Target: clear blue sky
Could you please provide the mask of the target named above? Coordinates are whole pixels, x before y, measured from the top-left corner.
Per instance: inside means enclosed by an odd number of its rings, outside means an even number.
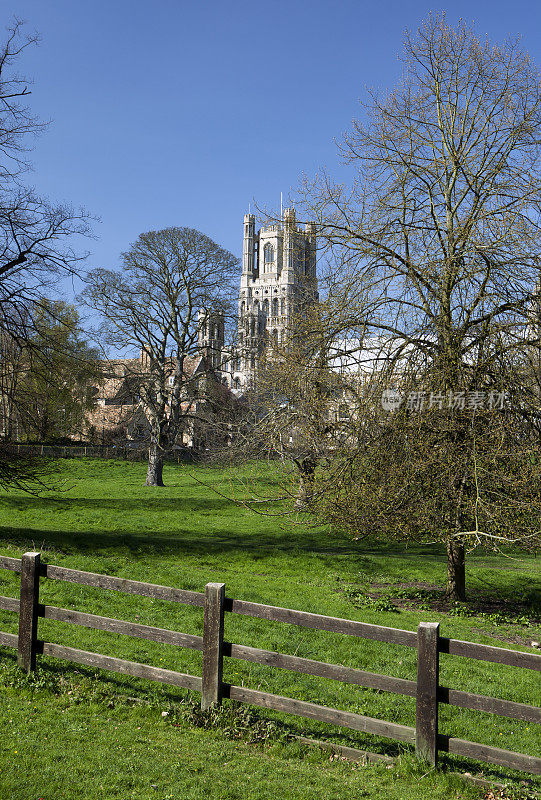
[[[243,2],[168,0],[21,0],[17,3],[1,0],[3,25],[15,14],[43,36],[41,46],[26,52],[19,70],[34,79],[30,103],[34,113],[53,122],[35,146],[33,182],[38,190],[54,199],[66,199],[100,217],[87,266],[116,267],[119,254],[143,231],[174,225],[196,227],[239,256],[242,249],[242,217],[251,201],[275,209],[304,173],[312,174],[320,164],[332,167],[338,162],[333,140],[348,128],[367,86],[391,87],[400,77],[398,58],[404,28],[415,29],[430,10],[445,10],[451,24],[462,17],[497,42],[518,33],[537,63],[541,64],[541,3],[537,0],[482,0],[441,3],[418,0],[335,0]]]

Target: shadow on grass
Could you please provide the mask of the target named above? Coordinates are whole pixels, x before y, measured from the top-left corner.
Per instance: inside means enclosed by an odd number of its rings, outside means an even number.
[[[50,510],[59,511],[67,511],[81,509],[118,512],[119,516],[132,512],[140,512],[150,507],[153,511],[177,513],[181,512],[186,513],[207,511],[224,512],[228,507],[232,509],[236,506],[232,501],[213,497],[212,499],[188,497],[172,498],[158,497],[149,493],[148,497],[128,499],[105,498],[29,497],[1,497],[1,505],[16,512],[21,510],[44,511]]]
[[[0,526],[0,540],[24,547],[31,543],[43,543],[45,549],[67,554],[109,551],[112,556],[116,550],[133,549],[138,556],[166,555],[177,556],[185,555],[243,553],[249,555],[260,554],[265,557],[280,553],[302,555],[318,554],[324,556],[347,555],[359,560],[358,568],[372,564],[372,557],[401,561],[416,561],[422,557],[424,562],[441,563],[445,558],[444,548],[439,545],[410,545],[406,548],[396,543],[370,540],[356,542],[342,533],[329,534],[321,529],[290,525],[281,527],[279,522],[271,530],[260,530],[255,524],[251,531],[249,525],[239,530],[235,520],[231,520],[231,528],[224,527],[220,530],[206,530],[194,523],[193,529],[172,527],[169,534],[159,531],[110,531],[103,533],[92,530],[85,531],[55,530],[9,526]],[[118,508],[120,520],[132,502],[113,504]]]
[[[43,549],[69,554],[87,554],[92,552],[103,555],[112,555],[127,548],[140,558],[157,555],[168,556],[215,555],[241,553],[252,556],[259,554],[263,557],[281,553],[336,555],[349,555],[363,560],[365,552],[361,553],[360,548],[348,539],[336,536],[324,538],[320,532],[301,530],[277,530],[266,532],[242,532],[237,530],[205,531],[195,525],[193,530],[177,529],[166,535],[161,531],[99,533],[95,531],[72,531],[20,528],[0,526],[0,540],[25,548],[31,543],[43,545]]]
[[[55,563],[55,555],[92,555],[96,560],[96,571],[100,572],[99,559],[125,555],[135,562],[156,558],[224,557],[224,564],[238,557],[256,561],[271,557],[285,558],[317,555],[327,570],[343,569],[343,559],[347,559],[348,572],[357,571],[370,580],[372,575],[380,576],[382,568],[396,574],[421,561],[440,568],[446,563],[443,547],[437,545],[400,547],[394,543],[374,542],[353,542],[344,536],[330,536],[317,530],[291,529],[247,533],[236,530],[209,531],[179,529],[166,536],[161,532],[112,532],[44,530],[0,527],[0,540],[20,548],[41,550],[44,561]],[[506,572],[492,587],[484,580],[477,580],[475,561],[471,560],[468,575],[468,602],[485,604],[497,601],[499,608],[506,604],[535,605],[541,600],[541,581],[530,575],[526,584],[524,574]],[[402,586],[397,578],[396,588]]]

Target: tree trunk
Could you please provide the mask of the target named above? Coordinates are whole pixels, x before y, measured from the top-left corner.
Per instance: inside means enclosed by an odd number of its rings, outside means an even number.
[[[313,498],[314,474],[315,476],[316,462],[314,458],[308,458],[301,461],[296,460],[300,475],[299,487],[295,506],[297,510],[308,510]]]
[[[164,486],[163,479],[163,456],[156,443],[151,443],[149,450],[149,457],[146,481],[144,486]]]
[[[465,575],[465,550],[463,544],[454,539],[450,539],[447,543],[447,598],[456,601],[466,601]]]

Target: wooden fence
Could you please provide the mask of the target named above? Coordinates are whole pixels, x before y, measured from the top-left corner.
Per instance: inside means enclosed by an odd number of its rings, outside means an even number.
[[[0,645],[17,649],[19,666],[28,672],[35,668],[37,653],[201,692],[203,710],[227,698],[415,745],[416,753],[432,765],[436,765],[438,750],[541,775],[541,759],[531,756],[443,735],[438,732],[438,706],[444,704],[495,714],[532,723],[541,723],[541,710],[533,706],[439,686],[439,654],[443,653],[541,671],[541,654],[518,651],[446,638],[439,635],[439,624],[420,622],[417,632],[391,628],[225,597],[224,583],[208,583],[202,593],[65,568],[40,563],[40,553],[27,553],[20,559],[0,556],[0,568],[21,572],[20,598],[0,597],[0,609],[17,612],[19,616],[19,635],[0,632]],[[226,612],[417,648],[417,680],[413,681],[229,642],[224,639],[224,617]],[[222,682],[223,657],[234,658],[416,698],[416,728]],[[202,607],[204,614],[203,637],[47,605],[39,604],[40,577]],[[43,641],[37,638],[37,622],[39,617],[202,651],[202,677],[195,676]]]
[[[148,461],[148,445],[143,444],[138,446],[118,445],[93,445],[89,444],[69,445],[51,445],[23,442],[25,443],[7,443],[6,449],[14,453],[31,457],[40,456],[50,458],[89,458],[112,459],[135,461]],[[189,447],[179,447],[165,454],[164,460],[173,463],[192,463],[196,454]]]

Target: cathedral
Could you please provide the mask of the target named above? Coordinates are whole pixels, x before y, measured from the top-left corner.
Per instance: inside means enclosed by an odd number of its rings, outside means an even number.
[[[183,363],[183,377],[186,393],[185,404],[195,416],[205,414],[203,397],[208,393],[209,381],[219,390],[227,386],[236,398],[255,386],[258,367],[262,355],[285,341],[296,320],[306,306],[318,300],[316,269],[316,226],[312,223],[297,226],[294,208],[283,210],[281,220],[256,230],[254,214],[244,215],[242,271],[240,279],[236,333],[233,344],[226,343],[226,328],[224,314],[219,311],[201,310],[198,322],[198,351],[186,356]],[[144,439],[146,424],[139,403],[138,383],[147,368],[143,354],[138,358],[107,361],[108,377],[96,388],[97,408],[87,415],[85,435],[100,436],[102,441],[123,431],[128,439]],[[195,424],[184,434],[183,443],[191,447],[197,438]],[[167,389],[174,387],[175,359],[170,358]]]
[[[207,314],[200,326],[200,348],[207,362],[237,395],[253,386],[256,378],[258,361],[266,349],[284,342],[295,320],[305,306],[318,300],[316,269],[316,227],[314,223],[308,223],[301,227],[296,222],[295,209],[284,209],[280,222],[263,227],[256,232],[254,214],[244,215],[242,270],[239,289],[237,343],[233,349],[225,348],[223,316],[218,313]]]

